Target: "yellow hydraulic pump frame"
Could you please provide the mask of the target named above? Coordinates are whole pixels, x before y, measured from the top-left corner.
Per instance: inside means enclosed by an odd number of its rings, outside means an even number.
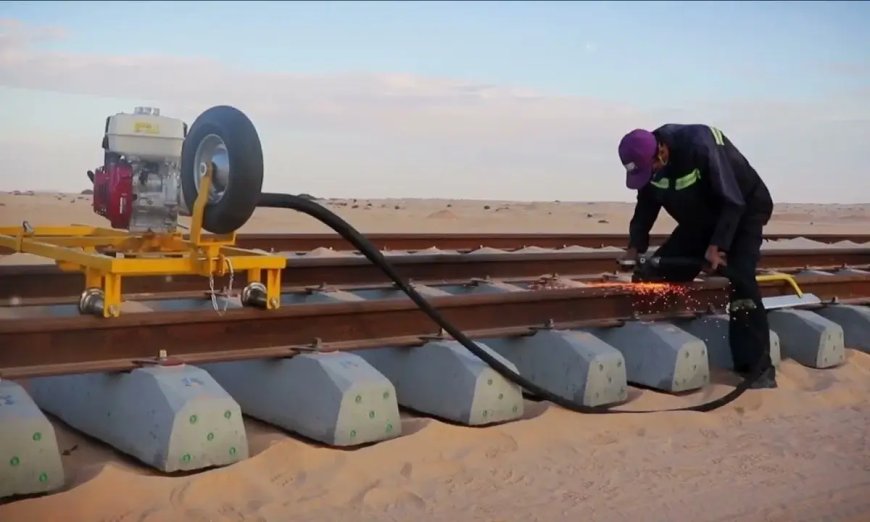
[[[83,298],[89,293],[103,296],[97,302],[103,317],[119,317],[122,299],[122,277],[165,275],[198,275],[206,277],[223,276],[229,271],[247,273],[247,287],[242,300],[255,303],[267,309],[277,309],[280,305],[281,273],[286,265],[286,257],[233,247],[237,233],[221,235],[204,234],[201,226],[211,184],[213,168],[209,166],[200,181],[199,191],[195,200],[189,234],[135,234],[115,229],[80,225],[32,227],[25,221],[21,226],[0,227],[0,246],[22,253],[29,253],[55,260],[61,270],[83,272],[85,279]],[[103,254],[97,250],[109,247],[122,256],[118,257]],[[250,299],[252,292],[257,294],[255,299]]]

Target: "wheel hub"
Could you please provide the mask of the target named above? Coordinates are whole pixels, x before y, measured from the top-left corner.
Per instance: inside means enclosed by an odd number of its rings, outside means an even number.
[[[223,197],[228,187],[230,166],[228,150],[223,140],[218,135],[210,134],[202,139],[197,147],[194,158],[194,164],[198,172],[195,180],[197,191],[199,191],[201,179],[205,176],[210,161],[214,167],[208,201],[213,204],[218,203]]]

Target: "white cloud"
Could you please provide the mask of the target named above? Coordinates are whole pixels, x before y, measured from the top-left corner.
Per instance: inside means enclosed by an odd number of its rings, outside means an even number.
[[[29,25],[15,19],[0,18],[0,48],[12,48],[24,45],[49,41],[60,40],[66,37],[67,33],[65,29],[61,27],[49,26],[39,26]]]
[[[623,133],[635,127],[651,127],[669,121],[717,123],[740,145],[785,199],[853,196],[853,192],[814,185],[818,171],[829,168],[854,172],[865,160],[856,156],[831,158],[821,154],[804,154],[783,172],[781,155],[807,150],[806,139],[822,149],[837,138],[845,154],[849,152],[832,132],[847,115],[862,138],[853,143],[865,150],[869,125],[867,97],[836,100],[825,106],[761,103],[714,103],[651,111],[624,104],[574,96],[554,96],[529,89],[394,73],[358,73],[315,75],[251,71],[206,57],[93,54],[43,50],[36,43],[65,35],[60,29],[27,26],[15,21],[0,20],[0,86],[134,100],[159,105],[164,112],[191,120],[212,104],[231,104],[246,112],[257,125],[264,143],[267,168],[267,189],[366,197],[419,195],[495,198],[586,199],[628,199],[634,196],[624,189],[615,146]],[[40,147],[71,159],[62,167],[72,169],[76,185],[67,187],[67,176],[56,172],[59,166],[36,156],[16,159],[15,164],[25,175],[2,184],[27,183],[67,189],[79,189],[78,173],[94,166],[81,161],[84,153],[70,151],[71,144],[94,144],[86,157],[99,157],[99,128],[82,127],[77,140],[54,128],[18,137],[0,149],[0,158]],[[15,122],[0,122],[0,136],[13,134]],[[805,186],[794,187],[796,178]],[[133,108],[118,106],[117,112]]]

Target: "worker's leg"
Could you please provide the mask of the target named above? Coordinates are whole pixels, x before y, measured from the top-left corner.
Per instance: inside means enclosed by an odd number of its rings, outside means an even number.
[[[678,225],[669,237],[655,252],[654,256],[662,258],[679,258],[703,260],[708,241],[709,235],[702,231],[694,230]],[[672,282],[690,282],[699,274],[701,267],[700,263],[696,266],[683,266],[664,264],[650,273],[655,275],[657,280]]]
[[[770,353],[770,336],[767,315],[762,303],[760,291],[755,277],[763,238],[762,232],[765,221],[763,217],[747,216],[739,225],[731,248],[727,255],[727,271],[731,285],[729,315],[729,339],[735,371],[745,375],[760,363],[767,371],[758,381],[755,387],[775,387],[775,369],[771,366]]]

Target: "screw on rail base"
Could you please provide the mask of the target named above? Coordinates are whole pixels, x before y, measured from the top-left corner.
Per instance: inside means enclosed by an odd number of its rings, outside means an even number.
[[[530,326],[528,329],[527,333],[523,334],[523,336],[532,335],[542,331],[551,331],[556,329],[556,323],[552,318],[548,318],[543,324]]]
[[[488,274],[482,277],[474,277],[470,278],[466,284],[466,286],[477,286],[484,283],[489,283],[493,281],[491,276]]]
[[[441,341],[447,339],[448,335],[444,328],[439,328],[439,332],[435,334],[423,335],[417,337],[422,340],[427,342],[432,341]]]
[[[133,359],[132,363],[144,366],[146,365],[161,366],[169,367],[167,366],[180,366],[185,364],[184,361],[176,357],[169,356],[167,350],[163,349],[159,349],[157,357],[150,359]]]

